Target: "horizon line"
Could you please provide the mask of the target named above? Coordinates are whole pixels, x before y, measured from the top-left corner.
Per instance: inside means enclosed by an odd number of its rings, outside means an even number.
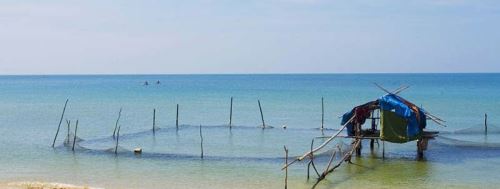
[[[46,74],[42,73],[38,73],[4,74],[0,74],[0,76],[128,76],[133,75],[137,76],[156,75],[369,75],[392,74],[445,74],[500,74],[500,72],[308,72],[291,72],[279,73],[270,72],[268,73],[50,73]]]

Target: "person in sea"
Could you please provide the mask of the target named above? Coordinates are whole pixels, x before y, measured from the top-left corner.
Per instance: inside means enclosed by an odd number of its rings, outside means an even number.
[[[160,81],[158,79],[156,83],[158,86],[160,83]]]
[[[144,84],[145,86],[149,85],[148,81],[145,81]]]

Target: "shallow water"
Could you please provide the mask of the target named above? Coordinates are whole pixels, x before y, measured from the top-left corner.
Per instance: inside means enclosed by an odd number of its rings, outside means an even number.
[[[448,127],[444,128],[429,122],[428,129],[443,131],[442,137],[431,141],[424,161],[415,161],[415,142],[404,144],[385,144],[386,158],[381,159],[381,146],[371,152],[365,143],[362,157],[353,159],[353,165],[345,164],[320,184],[317,188],[349,188],[356,187],[387,188],[477,188],[495,188],[500,182],[496,177],[500,169],[500,135],[498,130],[500,111],[500,74],[348,74],[342,75],[327,74],[323,75],[167,75],[125,76],[0,76],[0,150],[0,186],[17,181],[35,181],[58,182],[109,188],[282,188],[284,174],[280,169],[283,163],[284,144],[290,149],[291,156],[300,155],[309,149],[311,138],[323,135],[318,128],[321,122],[321,97],[325,97],[325,126],[331,130],[325,130],[324,135],[332,134],[340,127],[338,116],[354,106],[376,98],[384,93],[371,83],[376,82],[391,90],[405,84],[412,86],[401,95],[446,120]],[[70,99],[65,119],[79,122],[77,135],[82,139],[75,152],[62,144],[67,132],[64,122],[55,149],[50,148],[66,97]],[[315,180],[306,181],[306,164],[300,163],[290,167],[289,188],[310,188]],[[115,145],[112,135],[118,112],[123,107],[118,156],[111,150]],[[257,98],[261,100],[265,122],[275,128],[262,130]],[[228,129],[230,96],[234,96],[233,113],[234,128]],[[201,125],[204,139],[204,160],[200,158],[199,124]],[[318,156],[318,168],[323,169],[328,159],[328,153]],[[152,134],[152,108],[156,108],[156,126],[161,129]],[[489,135],[481,134],[484,126],[484,113],[488,113]],[[180,127],[175,129],[176,104],[180,105],[179,117]],[[135,155],[130,151],[138,146],[143,149],[143,155]],[[148,79],[150,86],[141,85]],[[349,140],[334,142],[348,144]],[[161,85],[153,84],[160,79]]]

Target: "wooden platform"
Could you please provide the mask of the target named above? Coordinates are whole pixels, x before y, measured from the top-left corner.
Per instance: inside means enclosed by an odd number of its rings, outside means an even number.
[[[362,135],[361,137],[351,136],[339,136],[337,137],[344,138],[350,138],[369,139],[380,139],[380,130],[370,131],[372,130],[364,130],[362,131]],[[437,131],[424,131],[422,137],[425,139],[433,139],[438,136],[439,132]]]
[[[421,140],[416,140],[417,144],[417,155],[419,159],[423,158],[424,154],[425,149],[427,151],[428,141],[433,139],[438,136],[439,132],[437,131],[423,131],[423,135]],[[366,129],[367,130],[362,130],[361,134],[362,133],[360,137],[354,136],[338,136],[336,137],[345,138],[350,138],[364,140],[368,139],[371,140],[370,143],[370,149],[372,149],[373,151],[374,146],[374,142],[380,140],[380,131],[378,130]],[[356,155],[360,156],[361,154],[361,143],[356,151]],[[385,146],[383,142],[382,149],[383,147],[382,157],[385,158]]]

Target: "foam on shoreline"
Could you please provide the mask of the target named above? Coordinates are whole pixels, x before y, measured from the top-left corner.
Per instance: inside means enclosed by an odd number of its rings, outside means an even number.
[[[80,186],[69,184],[50,182],[43,182],[35,181],[33,182],[13,182],[9,183],[5,186],[0,185],[0,188],[9,189],[102,189],[104,188],[100,188],[85,186]]]

